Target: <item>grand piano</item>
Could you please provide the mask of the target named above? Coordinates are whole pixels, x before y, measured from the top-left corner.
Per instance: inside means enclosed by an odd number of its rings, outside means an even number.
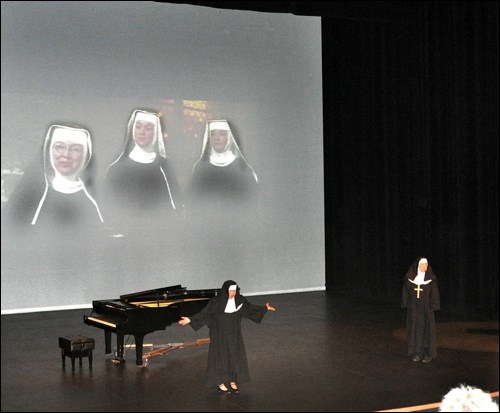
[[[94,300],[92,313],[84,316],[84,323],[104,330],[105,338],[105,354],[111,354],[111,333],[115,333],[117,337],[117,347],[116,356],[113,362],[117,364],[125,362],[124,353],[124,341],[125,335],[133,335],[135,340],[136,356],[136,365],[143,365],[143,341],[146,334],[159,330],[164,330],[168,326],[179,321],[182,316],[191,316],[197,313],[207,304],[208,300],[219,293],[219,289],[189,290],[179,284],[168,287],[121,295],[119,299],[103,300]]]

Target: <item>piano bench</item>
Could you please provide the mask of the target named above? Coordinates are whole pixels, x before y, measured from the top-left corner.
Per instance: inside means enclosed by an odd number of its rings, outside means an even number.
[[[64,369],[65,365],[65,358],[66,356],[71,358],[72,370],[76,369],[75,368],[75,358],[79,357],[79,365],[82,366],[82,357],[88,357],[89,361],[89,368],[92,368],[92,351],[95,347],[95,341],[93,338],[78,335],[72,336],[59,337],[59,347],[61,348],[62,366]]]

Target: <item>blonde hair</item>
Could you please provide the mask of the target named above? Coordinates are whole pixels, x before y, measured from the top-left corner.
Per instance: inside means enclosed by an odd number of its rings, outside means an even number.
[[[461,385],[450,390],[443,398],[438,412],[499,412],[499,406],[492,398],[490,394],[476,387],[461,384]]]

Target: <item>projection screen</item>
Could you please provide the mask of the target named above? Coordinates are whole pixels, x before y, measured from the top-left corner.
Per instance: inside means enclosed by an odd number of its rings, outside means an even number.
[[[226,279],[236,280],[245,295],[324,290],[325,280],[321,26],[320,18],[287,14],[215,9],[206,7],[152,2],[1,2],[1,91],[2,233],[1,314],[91,307],[92,300],[115,299],[124,294],[180,284],[190,289],[219,288]],[[166,159],[179,188],[175,218],[154,218],[152,206],[144,203],[137,214],[158,224],[130,235],[118,232],[110,223],[122,201],[105,202],[107,169],[123,148],[129,120],[135,109],[159,113]],[[90,134],[92,162],[93,168],[86,189],[77,193],[99,205],[103,224],[98,235],[81,236],[83,215],[70,210],[67,220],[62,203],[48,204],[54,184],[40,171],[39,182],[25,193],[20,207],[12,208],[19,216],[32,200],[40,221],[48,214],[55,221],[41,228],[31,215],[27,225],[12,220],[6,211],[26,179],[29,165],[38,162],[50,169],[55,161],[46,154],[56,147],[42,148],[51,125],[77,125]],[[201,157],[207,121],[226,120],[243,157],[255,173],[257,190],[242,203],[204,202],[187,196],[195,162]],[[74,146],[63,145],[61,151],[75,152]],[[60,196],[69,200],[71,191]]]

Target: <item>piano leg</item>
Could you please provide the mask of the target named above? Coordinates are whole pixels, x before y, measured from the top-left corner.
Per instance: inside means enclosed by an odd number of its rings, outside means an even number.
[[[104,331],[105,337],[105,354],[109,354],[112,352],[111,347],[111,332],[106,330]]]
[[[136,335],[135,337],[136,351],[136,365],[138,366],[142,366],[143,362],[142,358],[143,354],[143,347],[144,335]]]
[[[122,334],[118,334],[117,332],[117,353],[115,358],[113,362],[116,364],[124,363],[125,362],[124,355],[124,335]]]

